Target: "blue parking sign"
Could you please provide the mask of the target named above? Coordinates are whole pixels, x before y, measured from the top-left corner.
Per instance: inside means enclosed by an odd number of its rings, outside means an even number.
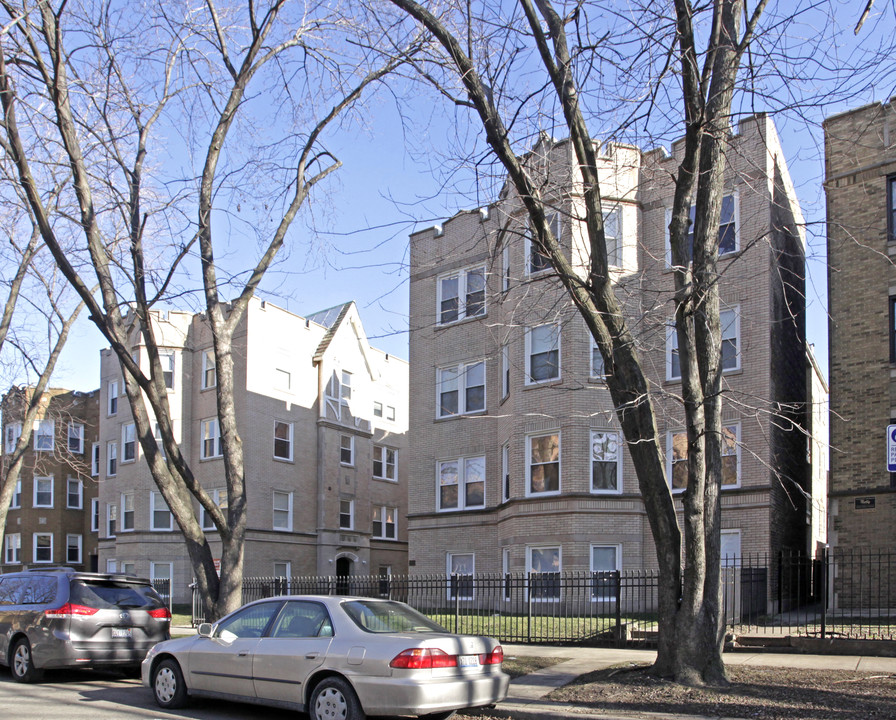
[[[896,425],[889,425],[887,429],[887,466],[888,472],[896,472]]]

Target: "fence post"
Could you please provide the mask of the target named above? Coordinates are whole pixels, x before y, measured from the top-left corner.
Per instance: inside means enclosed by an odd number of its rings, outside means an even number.
[[[613,570],[614,593],[616,600],[615,615],[617,638],[617,647],[625,647],[627,634],[623,629],[622,622],[622,612],[621,607],[622,603],[621,590],[621,571]]]
[[[532,573],[528,573],[526,576],[527,600],[527,642],[532,643],[532,620],[533,598],[532,577]]]
[[[454,594],[455,616],[454,630],[455,634],[459,634],[460,599],[460,595],[459,578],[457,574],[452,574],[452,582]]]
[[[825,640],[826,634],[826,623],[828,596],[827,587],[828,565],[828,550],[824,546],[821,550],[821,604],[821,638]]]

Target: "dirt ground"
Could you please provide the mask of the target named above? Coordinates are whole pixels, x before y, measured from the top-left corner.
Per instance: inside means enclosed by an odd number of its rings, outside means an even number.
[[[800,669],[735,666],[727,668],[732,685],[726,689],[690,688],[651,677],[645,671],[645,665],[615,667],[582,676],[571,684],[552,692],[545,700],[578,706],[584,711],[604,712],[621,715],[628,713],[690,714],[714,717],[749,718],[753,720],[797,719],[802,720],[879,720],[896,717],[896,675],[837,671],[808,671]],[[487,710],[476,717],[481,720],[489,717]]]

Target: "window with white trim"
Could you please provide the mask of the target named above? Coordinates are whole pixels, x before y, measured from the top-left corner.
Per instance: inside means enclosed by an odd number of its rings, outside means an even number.
[[[397,450],[384,446],[374,445],[373,450],[373,477],[379,479],[397,481]]]
[[[222,456],[221,448],[219,423],[217,418],[209,418],[200,422],[200,459],[206,459],[217,458]]]
[[[527,495],[555,494],[560,492],[561,475],[560,468],[560,434],[559,432],[527,437]]]
[[[66,534],[66,564],[80,564],[82,561],[82,536],[79,534]]]
[[[396,410],[394,406],[386,406],[386,419],[389,421],[395,421],[396,417]]]
[[[293,432],[294,428],[293,423],[278,420],[274,420],[273,454],[274,458],[280,460],[293,461]]]
[[[446,417],[481,412],[485,410],[485,361],[477,362],[437,369],[438,417]]]
[[[22,422],[13,422],[7,424],[5,428],[5,452],[9,454],[13,453],[15,449],[22,432]]]
[[[527,571],[529,578],[529,590],[533,601],[539,602],[560,601],[561,594],[562,550],[560,546],[537,546],[526,548]]]
[[[150,496],[150,530],[155,531],[171,531],[173,528],[173,518],[168,505],[161,493],[156,491],[151,491]]]
[[[341,374],[340,395],[340,404],[345,407],[349,407],[352,397],[352,373],[343,370]]]
[[[502,400],[508,398],[510,391],[510,349],[508,345],[503,345],[501,354],[502,362]]]
[[[292,531],[293,499],[293,493],[274,490],[272,495],[273,513],[273,521],[272,526],[274,530],[287,531]]]
[[[216,362],[214,348],[203,351],[202,356],[202,389],[207,389],[215,387],[217,383]]]
[[[100,471],[100,447],[99,443],[93,443],[91,449],[91,476],[95,477],[99,475]]]
[[[556,324],[550,323],[526,329],[525,337],[525,346],[527,362],[526,373],[526,384],[532,384],[559,379],[560,375],[560,327]]]
[[[99,532],[100,522],[99,498],[92,498],[90,511],[91,523],[90,528],[92,532]]]
[[[383,403],[378,401],[374,401],[373,408],[373,413],[374,417],[378,417],[382,418],[384,413],[383,412]]]
[[[53,533],[33,533],[33,563],[53,563]]]
[[[354,501],[350,499],[341,499],[339,505],[339,514],[338,525],[341,530],[354,530]]]
[[[622,445],[620,433],[615,431],[593,430],[591,434],[591,493],[622,493]]]
[[[291,563],[288,561],[275,561],[273,564],[273,576],[276,578],[292,578],[291,567]]]
[[[84,425],[80,423],[74,423],[70,422],[68,425],[67,442],[68,452],[75,454],[82,454],[84,451]]]
[[[438,511],[444,511],[465,510],[483,508],[485,504],[485,456],[477,456],[437,462],[438,490]]]
[[[622,223],[622,208],[618,205],[607,211],[603,212],[604,230],[608,267],[621,267],[623,256],[622,250],[623,246]]]
[[[107,443],[107,476],[115,476],[117,473],[117,442],[112,442]]]
[[[511,270],[510,249],[509,245],[505,244],[502,250],[502,292],[506,292],[510,289],[511,283]]]
[[[720,556],[722,568],[735,568],[741,565],[741,529],[723,529],[720,533]]]
[[[136,563],[132,562],[125,562],[123,561],[120,565],[120,572],[125,575],[129,575],[136,576]]]
[[[735,192],[723,197],[718,235],[718,255],[721,256],[735,252],[739,249],[739,193]],[[695,206],[691,205],[689,209],[689,225],[686,250],[688,262],[692,261],[693,253]],[[668,228],[672,217],[672,208],[666,208],[665,237],[666,259],[667,268],[673,266]]]
[[[618,572],[621,568],[621,545],[601,545],[595,544],[590,547],[590,568],[592,575],[592,586],[591,601],[617,601],[619,596]]]
[[[18,479],[12,496],[10,505],[10,509],[17,509],[21,508],[22,488],[22,480]]]
[[[55,421],[52,419],[42,419],[34,422],[34,450],[39,451],[50,451],[54,450]]]
[[[135,503],[134,492],[129,493],[122,493],[120,498],[121,506],[121,532],[133,531],[135,528]]]
[[[667,432],[667,470],[673,492],[682,492],[687,488],[688,476],[688,447],[686,431]],[[740,465],[740,437],[741,423],[726,423],[722,429],[722,489],[739,487],[741,474]]]
[[[553,267],[551,258],[537,246],[530,222],[527,226],[527,260],[526,265],[528,274],[532,275],[549,270]],[[562,228],[560,214],[556,212],[550,212],[546,214],[546,221],[549,226],[554,237],[559,244],[561,238]]]
[[[118,506],[115,504],[107,504],[106,509],[107,509],[106,516],[106,537],[114,537],[117,533]]]
[[[72,509],[82,509],[83,505],[83,484],[81,480],[77,478],[67,478],[67,490],[66,507]]]
[[[508,443],[502,446],[502,500],[506,502],[510,499],[510,445]]]
[[[4,562],[7,564],[21,564],[21,533],[10,533],[5,536],[5,543]]]
[[[38,508],[52,508],[54,504],[54,479],[52,476],[44,477],[39,477],[35,476],[33,480],[34,484],[33,489],[33,507]]]
[[[603,356],[593,336],[589,333],[591,349],[590,378],[604,380],[606,377],[606,370]]]
[[[228,506],[228,502],[226,490],[216,488],[208,491],[208,493],[214,502],[222,511],[226,515],[226,511]],[[200,505],[200,520],[202,531],[215,531],[216,529],[214,522],[211,516],[206,510],[204,506]]]
[[[127,423],[122,426],[122,457],[121,462],[126,463],[135,462],[137,453],[136,430],[134,423]]]
[[[116,380],[107,383],[107,415],[113,416],[117,414],[119,393],[119,382]]]
[[[166,457],[165,446],[160,425],[157,421],[154,424],[154,435],[153,435],[158,451],[163,459],[167,458]]]
[[[723,372],[740,370],[740,320],[739,306],[731,309],[722,309],[719,314],[721,333],[721,367]],[[677,332],[673,321],[667,326],[666,357],[667,380],[677,380],[681,378],[681,370]]]
[[[397,514],[398,510],[396,507],[382,506],[373,506],[372,537],[378,539],[397,540]]]
[[[448,600],[462,599],[471,600],[474,596],[475,553],[447,553],[446,557],[447,573],[449,577]]]
[[[456,271],[438,278],[437,284],[438,324],[445,325],[472,317],[477,317],[485,315],[486,308],[485,299],[485,287],[486,269],[484,265]]]
[[[354,436],[348,435],[340,435],[340,465],[353,466],[354,464]]]
[[[164,384],[167,390],[174,390],[175,368],[175,355],[174,351],[168,350],[163,350],[159,352],[159,358],[162,370]]]

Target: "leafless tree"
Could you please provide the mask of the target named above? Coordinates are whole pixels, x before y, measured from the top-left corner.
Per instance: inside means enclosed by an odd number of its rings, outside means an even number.
[[[371,40],[354,19],[336,13],[325,3],[216,3],[211,0],[197,4],[85,2],[2,3],[10,21],[0,57],[0,88],[4,112],[3,135],[44,242],[118,357],[144,458],[185,539],[207,618],[216,618],[240,605],[246,522],[246,477],[234,403],[234,366],[230,341],[250,299],[287,241],[289,229],[313,188],[341,166],[326,148],[323,135],[402,60],[393,58],[379,64],[368,48]],[[196,291],[189,278],[197,254],[201,273],[200,297],[213,337],[217,377],[216,392],[227,493],[227,509],[222,509],[196,479],[173,430],[152,311],[174,295]],[[73,190],[61,199],[67,222],[53,225],[47,203],[47,183],[55,171],[57,154],[72,177]],[[221,537],[220,577],[193,503],[203,507]],[[226,259],[235,246],[257,244],[257,258],[235,265]],[[149,356],[149,373],[132,358],[132,346],[140,340]],[[99,285],[98,295],[90,291],[88,275]],[[153,437],[157,422],[164,452]]]

